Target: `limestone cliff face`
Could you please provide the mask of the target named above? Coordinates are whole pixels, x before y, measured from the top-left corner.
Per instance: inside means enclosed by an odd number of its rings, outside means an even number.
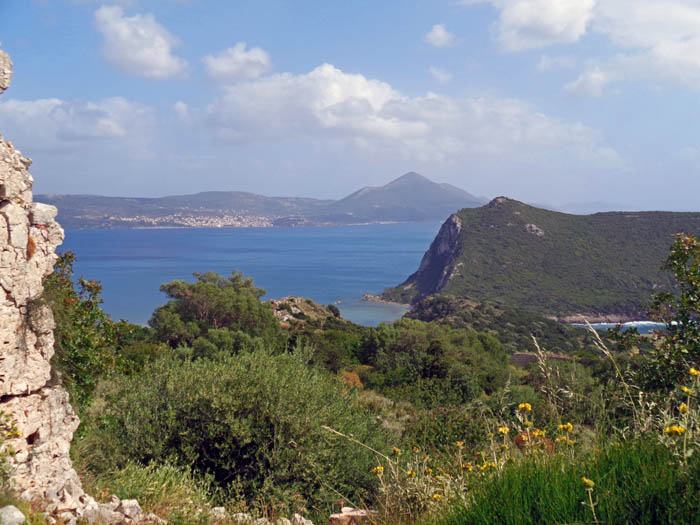
[[[461,249],[460,238],[462,234],[462,222],[457,214],[453,214],[443,224],[428,250],[424,255],[417,271],[410,276],[405,282],[395,288],[385,291],[382,296],[384,299],[410,303],[424,296],[439,292],[459,269],[460,263],[456,262]]]
[[[80,481],[72,466],[69,455],[70,442],[79,422],[70,405],[67,393],[59,386],[51,384],[50,359],[53,353],[53,315],[48,307],[32,307],[32,301],[40,296],[43,290],[42,282],[51,272],[56,258],[55,249],[63,240],[63,230],[54,220],[57,211],[54,207],[33,202],[32,188],[33,180],[28,170],[31,162],[0,135],[0,411],[11,415],[21,435],[6,443],[17,452],[11,456],[11,484],[23,498],[46,500],[51,511],[73,521],[89,503],[96,505],[81,489]],[[9,87],[12,63],[7,55],[0,50],[0,94]]]

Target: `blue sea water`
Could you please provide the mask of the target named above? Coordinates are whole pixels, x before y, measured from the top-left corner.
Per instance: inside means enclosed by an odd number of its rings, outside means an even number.
[[[321,304],[342,301],[338,305],[344,318],[367,326],[395,320],[405,313],[406,307],[361,301],[363,293],[380,293],[384,288],[399,284],[416,269],[439,228],[439,223],[403,223],[353,226],[290,228],[94,230],[68,230],[61,250],[72,250],[76,255],[76,275],[101,281],[103,288],[103,309],[115,319],[122,318],[134,323],[145,324],[156,307],[165,303],[168,298],[158,290],[161,284],[176,279],[193,281],[192,273],[211,271],[227,276],[236,268],[254,279],[257,286],[267,290],[266,298],[277,298],[289,295],[308,297]]]

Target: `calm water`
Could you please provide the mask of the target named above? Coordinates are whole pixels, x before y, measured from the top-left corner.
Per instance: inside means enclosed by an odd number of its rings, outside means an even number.
[[[68,230],[61,250],[71,250],[77,255],[76,275],[102,281],[104,309],[116,319],[123,318],[134,323],[145,324],[155,308],[166,301],[166,296],[159,291],[160,284],[176,279],[193,281],[192,273],[211,271],[227,276],[236,268],[254,279],[256,285],[267,290],[266,298],[277,298],[289,295],[308,297],[322,304],[341,301],[338,306],[345,318],[361,324],[372,325],[397,319],[406,311],[404,307],[360,301],[363,293],[380,293],[384,288],[398,284],[416,270],[423,254],[438,231],[440,224],[406,223],[396,224],[315,228],[181,229],[129,230]]]
[[[640,334],[648,334],[655,330],[663,330],[666,326],[662,323],[647,321],[633,321],[635,322],[624,323],[622,326],[624,330],[636,328]],[[602,331],[615,328],[616,324],[614,323],[595,323],[591,325],[595,330]],[[586,327],[584,325],[576,324],[576,326]]]

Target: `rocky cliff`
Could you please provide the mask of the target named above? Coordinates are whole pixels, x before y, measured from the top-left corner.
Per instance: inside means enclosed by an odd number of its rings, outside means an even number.
[[[53,318],[51,310],[37,301],[43,290],[43,281],[51,272],[56,259],[55,249],[63,240],[64,232],[55,220],[57,209],[51,206],[33,202],[33,178],[28,171],[31,161],[0,135],[0,412],[9,416],[16,429],[2,445],[13,452],[9,455],[11,488],[25,500],[39,500],[50,514],[72,524],[82,517],[90,521],[117,523],[131,520],[119,505],[99,505],[83,491],[80,480],[72,465],[69,454],[71,439],[79,423],[64,389],[52,379],[50,360],[53,354]],[[0,94],[10,86],[12,63],[8,55],[0,50]]]
[[[12,464],[12,485],[25,499],[51,499],[60,511],[75,511],[79,506],[82,493],[78,477],[72,468],[69,456],[70,441],[78,423],[64,390],[51,383],[50,359],[53,353],[53,319],[51,311],[45,306],[32,307],[32,301],[41,296],[43,279],[51,272],[55,259],[55,249],[63,241],[63,231],[55,221],[56,208],[32,202],[32,178],[28,171],[31,161],[0,136],[0,293],[0,403],[0,410],[12,417],[20,435],[6,444],[17,452],[10,456]],[[12,63],[7,55],[0,51],[0,93],[9,87]]]

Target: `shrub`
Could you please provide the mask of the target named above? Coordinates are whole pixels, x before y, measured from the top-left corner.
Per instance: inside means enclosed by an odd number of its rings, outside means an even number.
[[[372,453],[338,438],[320,427],[326,425],[351,434],[379,450],[387,448],[379,424],[356,403],[354,389],[345,389],[339,381],[308,366],[308,351],[275,356],[262,349],[249,353],[223,357],[219,361],[199,360],[191,362],[160,361],[146,368],[142,374],[115,380],[107,387],[111,403],[95,405],[94,428],[81,447],[81,454],[92,469],[99,472],[134,461],[146,465],[172,458],[178,465],[191,466],[200,475],[210,475],[219,487],[234,488],[250,501],[254,498],[326,506],[340,494],[358,506],[368,498],[375,481],[369,471],[376,460]]]

